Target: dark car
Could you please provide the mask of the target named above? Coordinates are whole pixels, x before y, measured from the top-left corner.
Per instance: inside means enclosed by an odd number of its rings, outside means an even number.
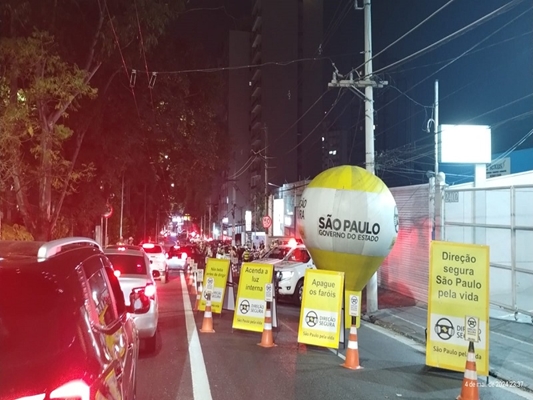
[[[190,244],[179,246],[174,246],[169,249],[167,256],[170,260],[174,257],[183,260],[191,259],[197,264],[199,269],[205,269],[205,256],[199,249],[196,245]]]
[[[48,242],[20,242],[0,241],[0,400],[37,399],[84,399],[117,398],[135,400],[137,363],[139,347],[139,338],[132,319],[128,312],[143,313],[148,311],[150,304],[142,292],[135,291],[130,294],[130,308],[126,307],[123,293],[110,263],[97,242],[87,238],[67,238]]]

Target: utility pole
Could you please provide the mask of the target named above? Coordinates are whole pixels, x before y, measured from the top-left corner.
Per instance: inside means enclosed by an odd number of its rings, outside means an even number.
[[[267,155],[268,143],[268,128],[265,124],[264,130],[265,134],[265,145],[264,149],[265,153],[264,155],[265,159],[264,184],[264,213],[260,219],[262,225],[262,217],[268,215],[269,211],[269,206],[268,208],[269,203],[268,186],[269,186],[268,181],[268,159]],[[269,244],[268,229],[265,233],[265,246],[266,248]]]
[[[434,170],[435,174],[434,181],[434,235],[433,240],[441,240],[441,226],[442,204],[442,199],[441,184],[439,174],[439,83],[437,79],[435,81],[434,118],[434,131],[435,153],[435,163]]]
[[[119,238],[123,238],[123,219],[124,199],[124,173],[123,171],[122,178],[121,198],[121,204],[120,221]]]
[[[358,0],[354,0],[354,8],[357,10],[364,10],[364,77],[354,80],[353,70],[349,75],[349,79],[338,80],[338,71],[334,71],[332,82],[328,83],[328,87],[344,88],[349,88],[351,91],[364,98],[365,106],[365,152],[366,170],[375,175],[374,127],[374,115],[373,92],[373,88],[381,88],[388,84],[387,80],[376,82],[373,77],[372,56],[371,6],[371,0],[364,0],[363,8],[358,4]],[[367,312],[374,312],[378,310],[377,272],[370,279],[366,286],[367,308]],[[359,89],[364,87],[364,93]]]

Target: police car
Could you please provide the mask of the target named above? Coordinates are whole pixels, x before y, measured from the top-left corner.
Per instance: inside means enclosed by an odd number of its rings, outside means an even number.
[[[309,252],[303,244],[288,244],[275,247],[267,252],[262,258],[253,262],[274,264],[274,268],[277,286],[277,293],[281,296],[291,297],[296,304],[300,305],[302,299],[303,287],[305,272],[308,269],[317,269]]]

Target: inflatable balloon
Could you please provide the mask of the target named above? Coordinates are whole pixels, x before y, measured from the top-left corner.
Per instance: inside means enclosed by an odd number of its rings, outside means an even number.
[[[399,220],[397,207],[391,192],[381,179],[359,167],[353,166],[340,166],[323,171],[312,180],[303,192],[297,213],[298,229],[304,243],[311,254],[317,268],[344,272],[346,290],[362,290],[392,248],[396,240],[399,228]]]

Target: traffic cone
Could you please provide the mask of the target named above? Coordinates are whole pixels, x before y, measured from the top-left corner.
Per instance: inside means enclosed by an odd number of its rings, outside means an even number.
[[[197,292],[195,308],[194,307],[195,311],[197,311],[199,310],[199,306],[201,301],[202,293],[202,283],[200,282],[199,288]]]
[[[264,327],[262,335],[261,342],[257,344],[262,347],[269,348],[277,346],[273,341],[272,324],[271,310],[267,306],[265,317]]]
[[[463,382],[460,395],[457,398],[457,400],[479,400],[479,394],[477,374],[475,356],[474,345],[471,340],[469,343],[466,366],[465,369]]]
[[[211,307],[211,298],[207,299],[205,309],[204,316],[201,329],[200,328],[200,332],[205,333],[213,333],[215,332],[213,328],[213,321]]]
[[[197,295],[197,284],[196,273],[193,272],[192,275],[192,284],[190,288],[190,294],[193,295]]]
[[[355,325],[352,325],[350,329],[348,345],[345,361],[341,366],[346,368],[355,370],[358,369],[362,369],[359,363],[358,341],[357,336],[357,329]]]

